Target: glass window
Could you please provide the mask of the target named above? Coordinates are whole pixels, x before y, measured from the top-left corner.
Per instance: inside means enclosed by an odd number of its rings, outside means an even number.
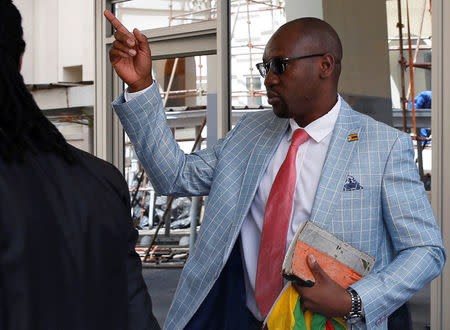
[[[125,2],[119,3],[114,6],[116,17],[130,30],[137,28],[142,30],[167,27],[216,19],[216,1],[209,0],[132,0]]]
[[[247,97],[247,104],[249,105],[256,106],[260,106],[262,105],[261,88],[261,83],[262,77],[256,76],[252,76],[250,77],[246,77],[246,89],[248,90]]]
[[[197,149],[206,148],[206,127],[204,123],[206,117],[207,69],[207,56],[196,56],[183,58],[159,60],[153,61],[153,77],[157,81],[162,99],[165,105],[168,124],[181,148],[185,153],[189,153],[193,150],[195,141],[200,140]],[[129,138],[125,135],[125,177],[131,192],[132,210],[132,216],[138,229],[151,229],[161,221],[167,202],[167,197],[156,196],[150,183],[139,161]],[[191,202],[191,198],[179,198],[172,204],[171,223],[171,229],[185,228],[189,226],[189,215]]]
[[[255,64],[261,62],[265,46],[272,35],[280,26],[286,22],[285,9],[285,1],[233,1],[231,4],[231,20],[230,24],[231,36],[231,64],[232,128],[244,113],[258,109],[271,108],[267,101],[266,92],[263,79],[256,68]]]
[[[242,108],[252,108],[269,107],[266,96],[266,91],[263,82],[263,80],[254,64],[261,62],[265,46],[272,34],[286,21],[284,1],[236,1],[231,3],[231,48],[232,104],[233,108],[240,112]]]

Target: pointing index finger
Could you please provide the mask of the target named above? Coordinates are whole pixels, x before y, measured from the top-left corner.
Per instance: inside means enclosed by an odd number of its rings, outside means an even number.
[[[116,30],[130,35],[132,36],[132,35],[125,27],[114,15],[111,11],[107,10],[105,10],[104,13],[104,15],[106,18],[112,25]]]

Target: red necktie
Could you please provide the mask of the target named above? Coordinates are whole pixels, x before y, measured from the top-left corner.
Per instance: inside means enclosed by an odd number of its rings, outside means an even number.
[[[306,141],[309,137],[308,133],[302,129],[296,129],[293,134],[291,143],[286,157],[278,172],[271,189],[266,206],[260,247],[259,252],[256,278],[255,293],[256,301],[263,317],[266,317],[277,297],[281,291],[283,286],[283,280],[281,274],[285,252],[287,231],[289,226],[296,180],[296,157],[299,146]]]

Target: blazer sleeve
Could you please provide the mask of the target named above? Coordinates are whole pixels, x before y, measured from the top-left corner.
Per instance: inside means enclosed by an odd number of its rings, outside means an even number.
[[[393,249],[395,253],[394,259],[378,272],[374,272],[352,285],[362,299],[368,328],[375,328],[383,324],[387,317],[433,279],[441,273],[446,259],[446,254],[443,244],[440,230],[436,222],[422,182],[419,177],[417,168],[414,162],[414,151],[412,142],[409,135],[401,133],[394,143],[390,152],[383,175],[381,191],[381,197],[383,220],[388,233],[391,238]]]
[[[155,81],[146,92],[125,103],[123,95],[113,102],[112,105],[131,141],[156,191],[161,194],[176,196],[196,196],[207,195],[210,189],[218,156],[225,140],[220,140],[212,147],[188,154],[184,153],[180,148],[167,124],[165,113],[159,92]]]

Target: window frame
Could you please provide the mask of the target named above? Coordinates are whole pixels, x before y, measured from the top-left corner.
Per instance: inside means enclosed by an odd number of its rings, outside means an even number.
[[[217,106],[207,106],[214,111],[207,111],[207,119],[210,124],[208,131],[208,141],[214,141],[225,136],[230,129],[231,105],[230,52],[230,0],[217,0],[217,19],[209,21],[141,31],[147,38],[151,46],[153,60],[180,57],[217,54]],[[94,154],[116,166],[120,171],[124,172],[124,131],[117,117],[111,109],[110,103],[123,93],[123,83],[111,67],[108,53],[113,41],[113,28],[103,15],[104,9],[112,10],[115,4],[125,2],[129,0],[95,0],[95,91],[94,114]]]

